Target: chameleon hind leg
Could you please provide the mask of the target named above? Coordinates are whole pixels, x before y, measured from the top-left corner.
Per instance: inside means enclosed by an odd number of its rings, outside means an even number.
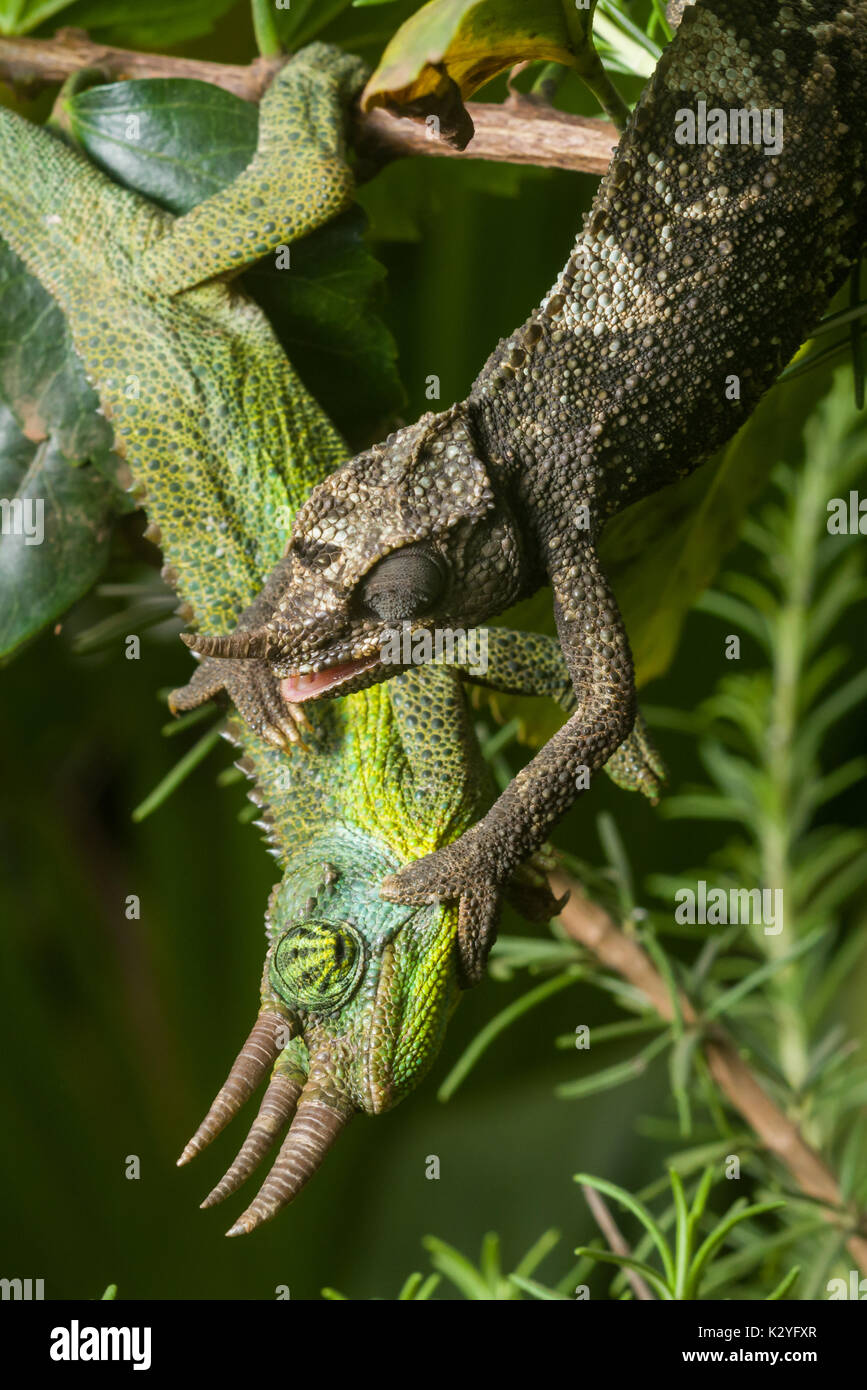
[[[173,295],[219,276],[232,275],[282,245],[302,237],[350,206],[355,183],[346,156],[345,128],[347,108],[363,84],[367,71],[361,60],[325,43],[314,43],[301,50],[280,69],[261,101],[257,150],[251,162],[232,183],[173,221],[137,261],[138,272],[161,292]]]

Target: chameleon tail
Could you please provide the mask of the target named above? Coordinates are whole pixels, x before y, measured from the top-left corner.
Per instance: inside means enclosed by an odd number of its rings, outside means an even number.
[[[268,1068],[286,1045],[291,1026],[288,1020],[282,1014],[269,1010],[263,1010],[237,1057],[227,1079],[202,1122],[177,1162],[179,1167],[186,1164],[206,1147],[222,1130],[239,1110],[262,1079]]]

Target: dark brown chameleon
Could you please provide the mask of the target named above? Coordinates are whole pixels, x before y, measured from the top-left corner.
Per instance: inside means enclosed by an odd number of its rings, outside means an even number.
[[[389,630],[406,621],[413,629],[472,628],[548,582],[577,704],[569,720],[503,793],[488,814],[458,839],[384,881],[383,895],[402,903],[461,899],[484,888],[491,904],[513,868],[535,848],[632,729],[636,709],[630,649],[615,600],[597,559],[596,542],[607,520],[634,501],[690,473],[734,434],[793,354],[849,271],[865,237],[865,119],[867,115],[867,4],[816,0],[709,0],[686,9],[679,29],[643,93],[568,261],[539,308],[489,358],[465,401],[411,425],[351,460],[317,488],[296,516],[290,546],[268,581],[267,606],[254,631],[188,640],[202,654],[245,659],[235,680],[279,683],[284,700],[297,704],[370,686],[402,669],[381,659]],[[684,111],[697,112],[699,102],[736,113],[737,142],[680,144]],[[752,110],[783,120],[780,149],[754,137]]]

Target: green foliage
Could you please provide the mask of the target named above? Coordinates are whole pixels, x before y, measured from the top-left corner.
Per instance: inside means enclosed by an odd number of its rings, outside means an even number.
[[[93,584],[107,558],[112,518],[128,509],[129,503],[116,480],[117,461],[111,451],[112,433],[74,353],[65,320],[49,294],[27,273],[19,259],[0,240],[0,294],[4,312],[0,328],[0,496],[23,503],[44,499],[45,543],[28,545],[25,535],[5,528],[0,540],[0,578],[4,593],[15,595],[15,602],[4,603],[0,617],[0,658],[7,657],[65,611]]]
[[[700,1227],[714,1179],[714,1170],[710,1167],[702,1175],[690,1205],[680,1173],[673,1167],[669,1173],[675,1216],[675,1242],[670,1246],[663,1231],[645,1203],[617,1185],[586,1174],[576,1174],[575,1181],[614,1199],[635,1217],[645,1229],[660,1259],[661,1273],[648,1263],[616,1252],[579,1247],[575,1253],[602,1263],[612,1264],[641,1277],[662,1301],[698,1300],[714,1257],[738,1225],[785,1207],[784,1201],[773,1201],[747,1205],[744,1199],[738,1199],[698,1245]],[[776,1301],[792,1287],[799,1271],[796,1266],[767,1297]],[[757,1249],[756,1262],[762,1257]]]
[[[131,6],[123,0],[0,0],[0,35],[25,35],[41,28],[48,32],[59,24],[87,30],[92,37],[102,42],[143,48],[171,46],[209,32],[217,21],[237,0],[170,0],[148,0],[147,5]]]
[[[642,1078],[667,1053],[670,1115],[653,1121],[653,1132],[690,1145],[670,1154],[672,1194],[660,1227],[641,1197],[601,1179],[578,1178],[624,1204],[645,1228],[646,1238],[629,1257],[581,1248],[578,1254],[640,1273],[660,1299],[706,1296],[735,1278],[757,1281],[763,1297],[782,1298],[793,1289],[796,1273],[780,1263],[789,1250],[811,1271],[809,1297],[818,1295],[867,1199],[863,1109],[867,1094],[867,1073],[834,1010],[842,984],[861,956],[866,930],[844,928],[867,879],[867,833],[833,824],[827,808],[867,776],[867,758],[857,756],[824,766],[823,750],[840,738],[840,727],[867,696],[867,677],[859,670],[841,680],[856,656],[847,640],[867,593],[866,567],[858,535],[829,534],[827,524],[833,497],[847,498],[867,470],[867,427],[852,403],[851,377],[843,371],[806,422],[798,466],[780,463],[773,469],[770,498],[741,525],[743,564],[700,600],[696,608],[754,644],[762,665],[726,673],[696,710],[650,708],[651,722],[695,737],[709,783],[672,794],[661,805],[671,823],[717,822],[732,829],[707,865],[649,875],[647,890],[667,907],[639,907],[629,857],[612,818],[599,816],[599,835],[608,865],[601,870],[562,856],[586,889],[639,938],[668,985],[675,1017],[667,1024],[628,983],[592,961],[555,926],[555,942],[513,938],[494,947],[492,976],[505,980],[522,970],[541,978],[489,1023],[469,1045],[440,1090],[441,1098],[452,1094],[491,1045],[543,998],[581,980],[593,984],[628,1014],[625,1020],[592,1028],[593,1048],[651,1034],[635,1052],[556,1087],[560,1098],[582,1100]],[[842,1191],[852,1210],[815,1248],[827,1226],[815,1204],[792,1197],[789,1176],[733,1129],[731,1111],[711,1082],[701,1050],[702,1036],[715,1021],[722,1019],[778,1104],[798,1118],[807,1140],[837,1159]],[[784,930],[765,932],[761,925],[678,925],[673,919],[674,894],[704,878],[710,887],[783,890]],[[733,1153],[764,1189],[757,1203],[740,1199],[700,1245],[695,1244],[716,1165]],[[663,937],[680,943],[685,935],[700,943],[689,964],[662,946]],[[712,1159],[688,1209],[682,1177]],[[749,1223],[779,1205],[784,1225],[774,1235]],[[677,1001],[680,990],[697,1006],[699,1024],[686,1026]],[[557,1045],[586,1058],[574,1035],[564,1035]],[[646,1264],[647,1241],[659,1255],[659,1268]],[[675,1224],[673,1248],[662,1237],[666,1222]],[[723,1256],[723,1241],[738,1247]]]

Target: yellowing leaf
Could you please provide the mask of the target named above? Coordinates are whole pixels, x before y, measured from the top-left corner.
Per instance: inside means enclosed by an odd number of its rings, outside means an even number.
[[[554,61],[576,67],[583,72],[595,74],[600,65],[592,46],[591,31],[595,0],[587,8],[575,9],[569,0],[431,0],[398,29],[366,87],[361,103],[366,111],[380,105],[399,115],[438,115],[441,134],[462,148],[472,136],[473,126],[462,100],[497,74],[521,61]]]

